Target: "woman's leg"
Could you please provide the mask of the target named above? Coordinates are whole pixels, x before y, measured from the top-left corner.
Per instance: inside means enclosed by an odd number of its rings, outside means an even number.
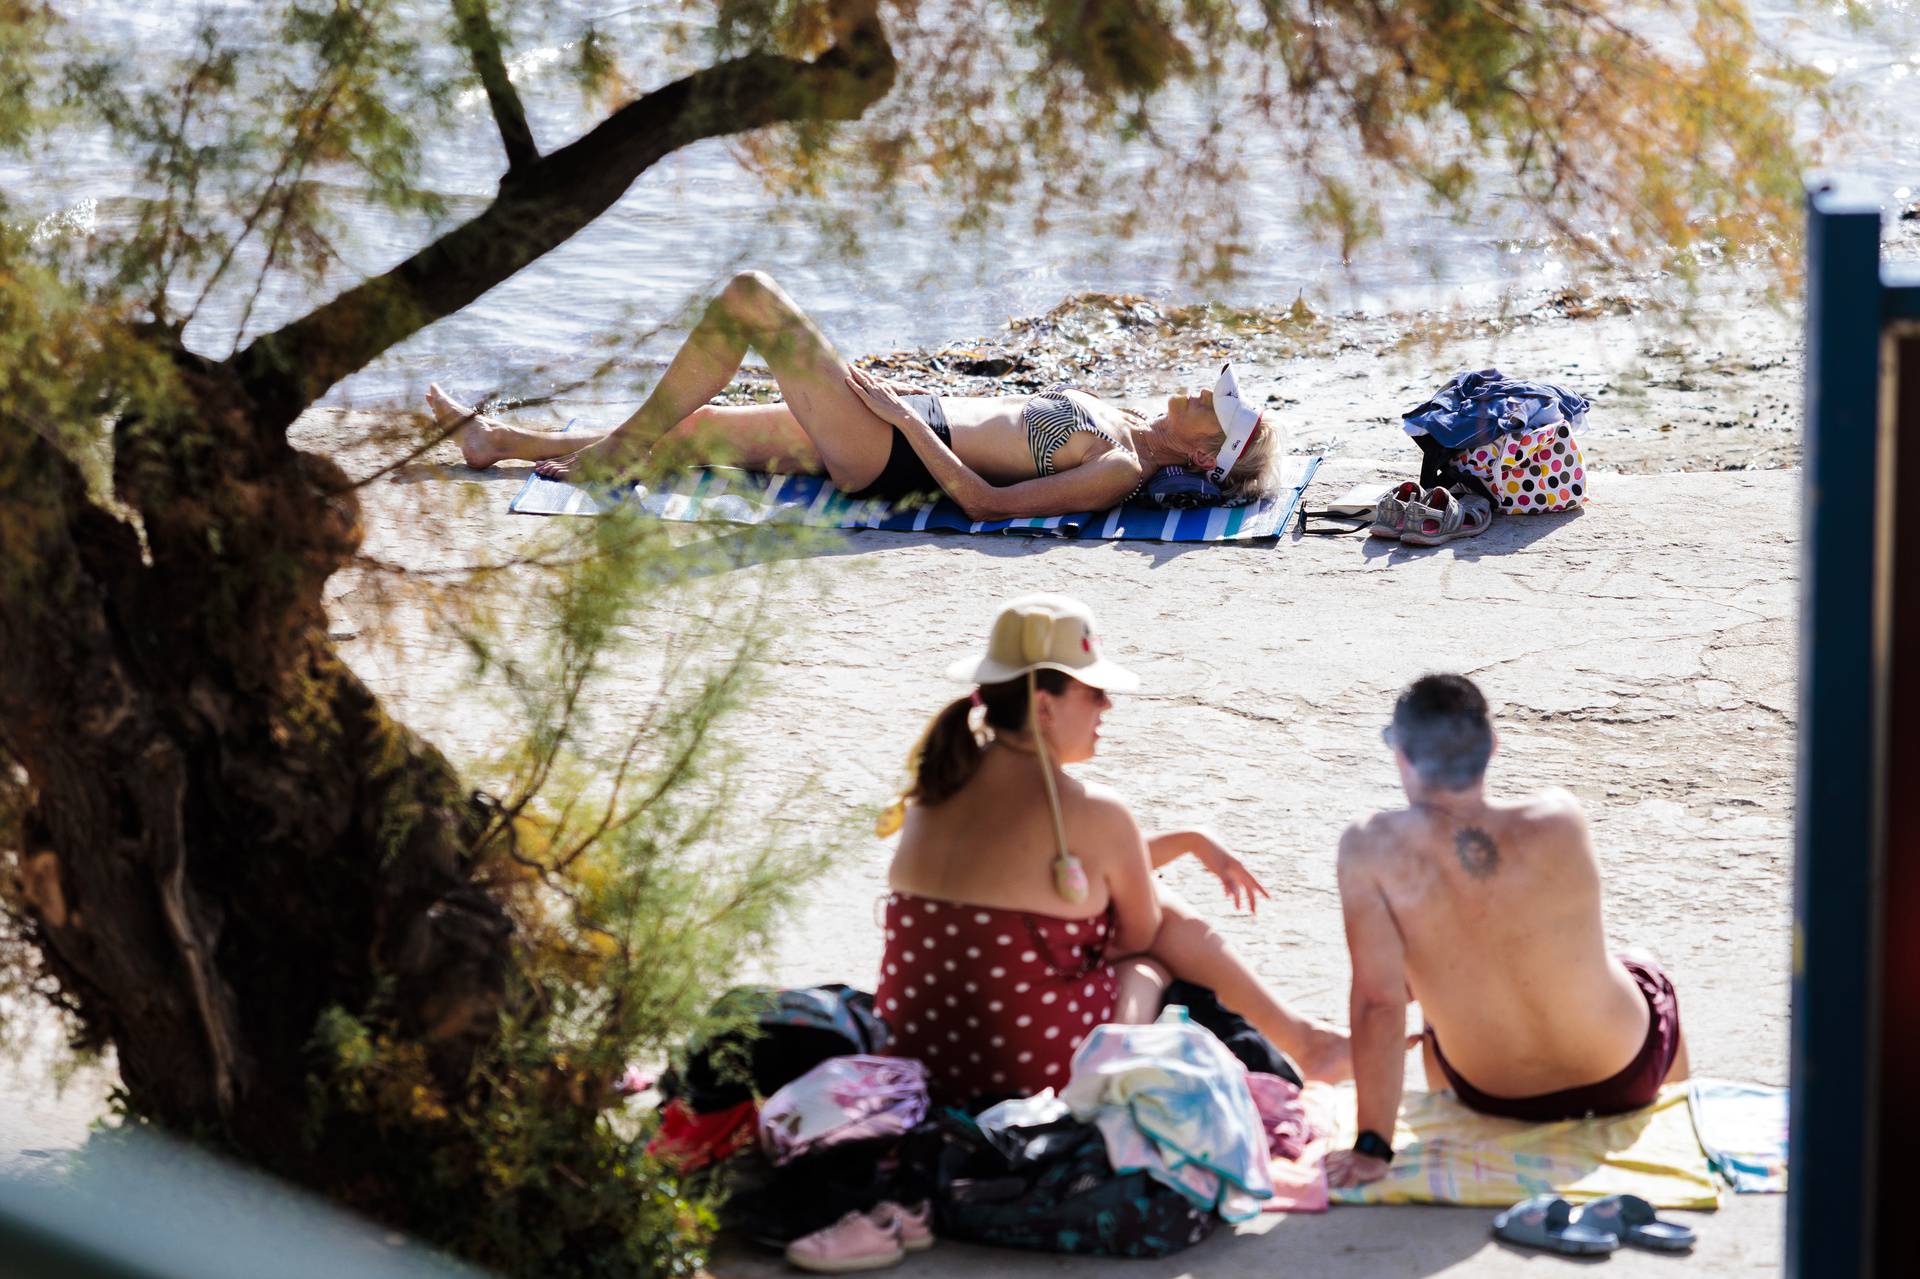
[[[678,457],[700,462],[723,462],[778,474],[819,474],[824,468],[809,436],[783,403],[744,406],[704,406],[676,425],[654,448],[669,465]],[[448,397],[437,385],[430,385],[426,398],[439,425],[451,429],[467,466],[481,470],[507,459],[537,462],[574,453],[607,437],[611,430],[561,432],[528,428],[498,421]]]
[[[1122,1024],[1147,1024],[1156,1019],[1163,1003],[1165,991],[1171,983],[1171,976],[1163,965],[1148,956],[1134,956],[1115,964],[1117,980],[1116,1001],[1112,1021]]]
[[[814,324],[770,278],[756,271],[736,275],[710,304],[644,404],[606,438],[570,457],[550,460],[539,467],[542,474],[564,479],[585,464],[617,471],[644,458],[730,382],[750,347],[765,358],[796,424],[805,432],[826,473],[843,489],[860,489],[880,474],[892,449],[893,431],[844,383],[849,367]],[[682,455],[675,462],[710,460]]]
[[[1348,1036],[1333,1027],[1304,1018],[1290,1010],[1207,923],[1175,894],[1161,887],[1162,926],[1148,952],[1177,977],[1212,989],[1223,1005],[1248,1020],[1262,1034],[1294,1059],[1308,1078],[1339,1081],[1353,1076]]]
[[[825,469],[819,452],[789,407],[782,403],[742,406],[705,405],[676,425],[652,447],[653,459],[661,465],[726,464],[777,474],[821,474]]]
[[[430,384],[425,397],[438,425],[452,430],[466,466],[483,470],[502,460],[513,459],[537,462],[575,452],[606,437],[611,431],[562,432],[527,428],[499,422],[446,395],[437,384]]]

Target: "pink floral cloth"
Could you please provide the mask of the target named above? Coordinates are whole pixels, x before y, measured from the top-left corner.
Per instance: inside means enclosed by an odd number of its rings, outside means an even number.
[[[1248,1071],[1247,1083],[1267,1136],[1270,1156],[1275,1159],[1298,1160],[1308,1145],[1318,1134],[1309,1117],[1302,1101],[1300,1088],[1289,1081],[1270,1074]]]
[[[846,1142],[903,1134],[922,1122],[929,1108],[925,1068],[918,1060],[864,1055],[830,1057],[768,1098],[761,1110],[759,1132],[762,1148],[777,1166],[811,1151]]]

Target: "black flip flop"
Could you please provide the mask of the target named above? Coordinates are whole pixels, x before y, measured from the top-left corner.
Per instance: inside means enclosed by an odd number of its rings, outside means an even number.
[[[1589,1226],[1572,1224],[1572,1205],[1558,1195],[1535,1195],[1506,1210],[1494,1219],[1494,1237],[1528,1248],[1536,1248],[1569,1256],[1595,1256],[1620,1248],[1620,1235],[1606,1235]]]
[[[1565,1199],[1552,1195],[1538,1195],[1497,1214],[1492,1225],[1495,1237],[1517,1245],[1568,1255],[1600,1255],[1610,1253],[1620,1247],[1620,1235],[1573,1223],[1571,1218],[1572,1208]]]
[[[1571,1219],[1575,1224],[1619,1236],[1624,1243],[1659,1252],[1683,1252],[1695,1246],[1696,1234],[1692,1228],[1660,1219],[1649,1202],[1637,1196],[1622,1194],[1596,1200],[1580,1208]]]

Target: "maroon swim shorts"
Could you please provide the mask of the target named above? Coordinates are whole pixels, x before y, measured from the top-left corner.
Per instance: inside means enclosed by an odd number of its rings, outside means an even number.
[[[1644,995],[1651,1014],[1646,1038],[1634,1059],[1616,1075],[1596,1083],[1523,1098],[1504,1098],[1481,1092],[1458,1074],[1445,1058],[1432,1026],[1424,1030],[1438,1065],[1461,1103],[1484,1114],[1535,1122],[1543,1122],[1622,1113],[1648,1106],[1655,1100],[1680,1048],[1680,1025],[1677,996],[1671,981],[1656,964],[1622,956],[1621,961]]]

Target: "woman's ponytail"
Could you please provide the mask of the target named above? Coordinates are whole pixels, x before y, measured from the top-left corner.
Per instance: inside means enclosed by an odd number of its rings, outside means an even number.
[[[959,792],[976,774],[995,730],[1018,732],[1026,730],[1029,710],[1028,678],[1017,678],[981,686],[970,695],[954,700],[934,716],[910,752],[907,760],[908,786],[876,821],[876,835],[885,839],[898,831],[903,823],[906,802],[935,806]],[[1030,674],[1039,689],[1058,696],[1072,681],[1063,672],[1043,668]]]
[[[977,701],[971,696],[958,698],[936,714],[908,756],[909,787],[902,798],[921,804],[938,804],[962,789],[978,770],[983,754],[983,745],[971,718]]]

